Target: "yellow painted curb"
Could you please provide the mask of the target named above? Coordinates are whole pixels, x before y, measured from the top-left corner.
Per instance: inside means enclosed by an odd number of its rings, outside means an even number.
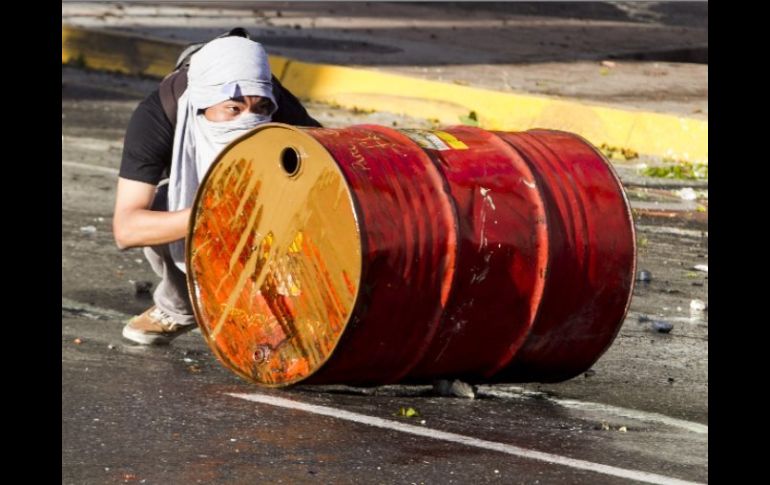
[[[277,56],[270,56],[271,69],[284,85],[300,98],[366,110],[380,110],[410,116],[436,120],[443,125],[460,124],[460,117],[475,112],[482,128],[493,130],[518,131],[536,128],[558,129],[579,134],[594,144],[632,150],[641,154],[697,163],[708,163],[708,122],[672,115],[587,104],[580,102],[523,94],[509,93],[420,79],[373,70],[299,62]],[[170,72],[185,43],[112,32],[62,26],[62,63],[74,62],[90,68],[161,77]]]
[[[441,124],[459,124],[461,116],[467,116],[472,111],[476,113],[480,127],[492,130],[520,131],[535,128],[559,129],[579,134],[595,144],[630,149],[642,154],[671,158],[680,161],[708,163],[708,122],[699,120],[649,112],[618,109],[544,97],[495,91],[420,79],[377,71],[291,61],[283,71],[282,83],[299,97],[351,107],[381,110],[417,117],[437,119]]]
[[[85,29],[62,26],[62,63],[72,63],[89,68],[135,75],[144,75],[162,78],[172,70],[178,57],[186,43],[144,37],[95,29]]]

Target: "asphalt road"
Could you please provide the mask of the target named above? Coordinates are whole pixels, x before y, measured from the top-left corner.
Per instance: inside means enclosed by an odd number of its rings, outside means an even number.
[[[111,235],[111,214],[123,133],[134,105],[154,87],[156,81],[62,69],[62,464],[63,484],[122,483],[380,483],[675,483],[679,480],[705,482],[708,478],[708,313],[690,313],[691,299],[708,300],[708,273],[691,269],[696,264],[708,265],[708,231],[703,223],[658,219],[638,219],[639,268],[651,271],[653,281],[637,286],[630,312],[615,343],[589,373],[561,384],[480,386],[475,400],[438,396],[427,386],[390,386],[370,388],[300,386],[282,390],[265,390],[240,380],[213,358],[199,332],[189,333],[166,347],[139,347],[121,339],[122,320],[149,307],[151,300],[135,294],[134,281],[156,281],[140,250],[117,251]],[[312,104],[309,111],[328,127],[370,122],[407,127],[429,127],[430,122],[378,113],[356,113]],[[635,198],[647,181],[635,179],[628,185],[634,204],[656,203],[648,197]],[[656,333],[645,317],[666,320],[675,326],[669,334]],[[401,407],[414,407],[419,416],[397,416]]]

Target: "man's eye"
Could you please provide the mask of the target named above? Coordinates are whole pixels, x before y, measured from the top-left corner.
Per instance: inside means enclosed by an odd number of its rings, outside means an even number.
[[[270,111],[271,105],[268,103],[264,104],[262,104],[256,107],[255,111],[253,111],[257,114],[263,115],[267,115]]]
[[[228,106],[227,109],[229,112],[234,113],[240,113],[241,109],[237,106]]]

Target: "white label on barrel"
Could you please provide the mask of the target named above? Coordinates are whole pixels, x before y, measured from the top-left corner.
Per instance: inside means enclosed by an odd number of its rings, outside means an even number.
[[[442,139],[432,132],[426,130],[408,129],[399,130],[422,147],[422,148],[438,150],[449,150],[450,148]]]

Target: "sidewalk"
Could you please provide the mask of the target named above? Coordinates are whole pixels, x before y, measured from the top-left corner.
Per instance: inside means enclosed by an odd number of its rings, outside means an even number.
[[[61,5],[64,25],[97,28],[111,35],[98,35],[77,30],[63,29],[63,61],[81,62],[91,67],[160,76],[166,73],[184,43],[206,40],[234,26],[245,26],[271,53],[274,72],[297,96],[352,108],[387,111],[428,118],[445,125],[477,118],[480,126],[488,129],[521,130],[540,126],[579,133],[594,143],[629,149],[653,157],[707,163],[708,64],[679,63],[650,60],[632,61],[624,58],[683,59],[707,58],[707,13],[680,11],[685,7],[669,4],[630,5],[638,10],[622,11],[610,4],[570,4],[571,11],[555,10],[552,4],[522,4],[472,5],[359,3],[256,3],[216,4],[150,6],[143,4],[81,4],[68,2]],[[118,32],[140,34],[144,39],[113,35]],[[521,13],[525,7],[549,11]],[[147,38],[156,38],[165,42],[147,43]]]

